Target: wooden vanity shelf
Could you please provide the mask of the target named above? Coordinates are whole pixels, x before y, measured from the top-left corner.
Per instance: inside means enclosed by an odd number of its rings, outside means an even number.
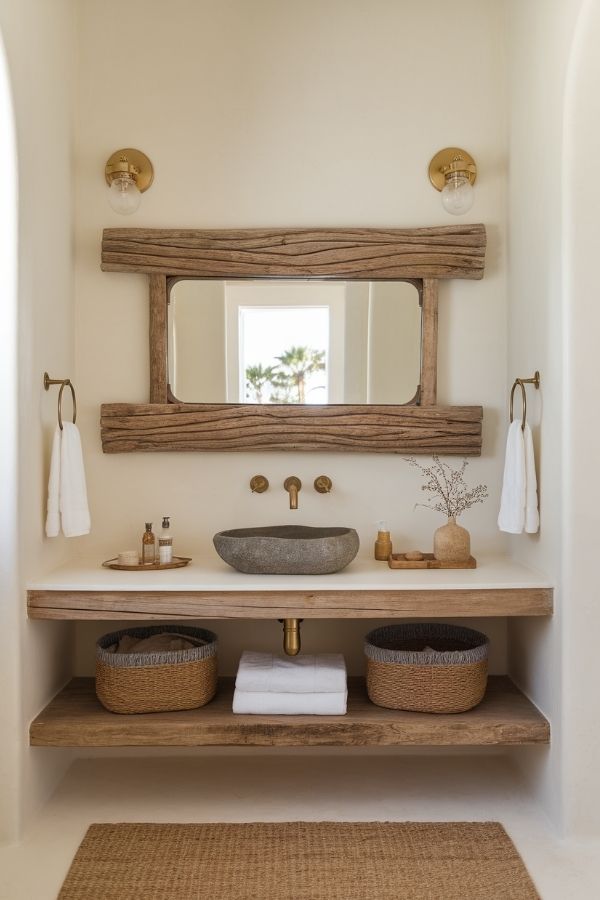
[[[532,586],[516,588],[428,589],[330,590],[211,591],[207,590],[164,591],[156,590],[133,591],[33,590],[28,591],[28,617],[32,619],[132,621],[136,620],[241,619],[313,618],[322,619],[357,618],[485,617],[496,616],[550,616],[553,610],[553,588]]]
[[[71,681],[32,722],[30,729],[30,744],[41,747],[108,747],[291,746],[470,746],[548,744],[550,739],[550,724],[534,705],[519,691],[507,676],[489,678],[486,696],[480,705],[467,713],[451,715],[436,715],[383,709],[368,702],[363,678],[349,678],[348,714],[344,716],[282,716],[234,715],[231,710],[234,679],[221,679],[219,693],[211,703],[200,709],[181,712],[134,715],[118,715],[107,712],[96,699],[93,678],[77,678]]]

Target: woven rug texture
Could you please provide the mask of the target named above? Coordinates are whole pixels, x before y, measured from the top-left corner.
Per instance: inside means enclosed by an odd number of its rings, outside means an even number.
[[[401,900],[539,900],[539,896],[514,845],[499,823],[446,822],[442,823],[378,823],[294,822],[288,823],[216,824],[95,824],[89,828],[75,856],[58,900],[244,900]]]

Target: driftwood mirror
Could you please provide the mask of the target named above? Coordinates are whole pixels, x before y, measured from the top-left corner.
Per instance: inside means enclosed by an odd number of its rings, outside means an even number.
[[[102,240],[102,270],[147,273],[150,285],[150,402],[146,404],[103,404],[101,422],[104,452],[187,450],[311,450],[478,455],[481,450],[481,406],[440,407],[436,405],[438,280],[449,278],[481,279],[484,271],[486,237],[483,225],[399,230],[362,229],[218,230],[106,229]],[[372,324],[372,333],[356,325],[360,322]],[[393,357],[382,359],[384,347]]]

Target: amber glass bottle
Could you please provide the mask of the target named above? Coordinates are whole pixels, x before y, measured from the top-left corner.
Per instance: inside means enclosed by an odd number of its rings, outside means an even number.
[[[145,531],[142,538],[142,564],[153,564],[156,560],[156,541],[154,533],[152,531],[152,523],[145,523]]]

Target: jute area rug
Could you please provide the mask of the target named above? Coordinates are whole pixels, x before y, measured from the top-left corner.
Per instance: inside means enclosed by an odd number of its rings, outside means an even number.
[[[201,897],[216,900],[410,900],[540,900],[514,844],[499,823],[290,823],[212,824],[92,824],[78,850],[59,896],[59,900],[196,900]]]

